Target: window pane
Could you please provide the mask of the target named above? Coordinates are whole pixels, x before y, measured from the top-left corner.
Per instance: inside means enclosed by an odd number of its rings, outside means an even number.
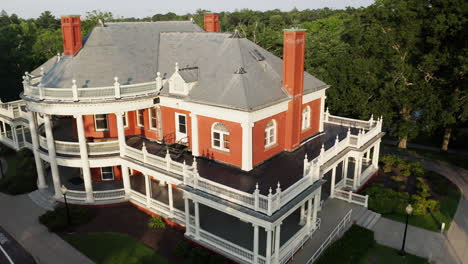
[[[185,115],[181,115],[177,116],[179,117],[179,124],[181,124],[185,125],[186,123],[186,119]]]
[[[219,147],[220,147],[221,143],[220,145],[220,140],[218,139],[214,139],[213,144],[214,146]]]
[[[213,138],[216,140],[219,140],[220,138],[220,134],[218,132],[214,132],[213,134]]]
[[[107,124],[106,120],[97,120],[96,123],[97,129],[105,129],[107,128]]]
[[[224,148],[226,149],[230,149],[230,143],[227,141],[225,141],[224,144]]]
[[[180,133],[184,133],[185,135],[186,131],[186,127],[185,124],[183,124],[179,123],[179,131]]]
[[[126,126],[127,126],[127,113],[125,113],[123,120],[123,125]]]

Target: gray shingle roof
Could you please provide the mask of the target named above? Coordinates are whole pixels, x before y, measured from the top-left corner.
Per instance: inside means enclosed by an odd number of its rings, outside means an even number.
[[[245,38],[231,38],[232,33],[213,33],[205,32],[194,23],[187,21],[173,21],[171,22],[150,22],[107,23],[105,27],[96,27],[87,38],[83,47],[75,57],[65,56],[51,67],[47,67],[46,74],[42,79],[43,87],[71,87],[72,79],[76,79],[78,87],[93,87],[112,86],[114,77],[119,77],[119,82],[124,85],[154,81],[158,70],[164,78],[169,78],[175,71],[175,63],[178,62],[180,69],[179,73],[186,82],[198,82],[184,99],[192,101],[248,111],[259,109],[289,99],[289,95],[282,89],[282,60]],[[326,84],[305,72],[304,89],[305,94],[325,88]],[[162,95],[170,96],[167,85],[161,91]],[[191,67],[197,67],[197,69],[185,70]],[[242,67],[244,71],[238,71]]]

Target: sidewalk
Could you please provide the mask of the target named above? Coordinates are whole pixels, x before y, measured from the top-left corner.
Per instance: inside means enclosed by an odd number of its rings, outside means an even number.
[[[29,199],[28,195],[10,196],[0,192],[0,225],[18,241],[36,260],[40,264],[87,264],[93,262],[64,241],[58,236],[53,233],[48,232],[46,228],[38,222],[38,216],[44,213],[44,210],[36,205]]]

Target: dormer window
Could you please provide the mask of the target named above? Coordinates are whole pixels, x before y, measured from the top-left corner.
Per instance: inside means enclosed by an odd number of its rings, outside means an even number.
[[[176,72],[168,79],[169,85],[169,92],[172,94],[187,95],[193,87],[198,81],[198,67],[190,67],[179,69],[176,64]]]

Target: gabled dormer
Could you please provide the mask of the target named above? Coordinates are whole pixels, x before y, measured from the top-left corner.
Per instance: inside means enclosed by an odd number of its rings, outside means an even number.
[[[182,95],[187,96],[190,91],[197,83],[198,79],[198,67],[188,67],[179,69],[178,63],[176,63],[175,70],[174,74],[170,77],[168,81],[169,85],[169,93],[172,94]]]

